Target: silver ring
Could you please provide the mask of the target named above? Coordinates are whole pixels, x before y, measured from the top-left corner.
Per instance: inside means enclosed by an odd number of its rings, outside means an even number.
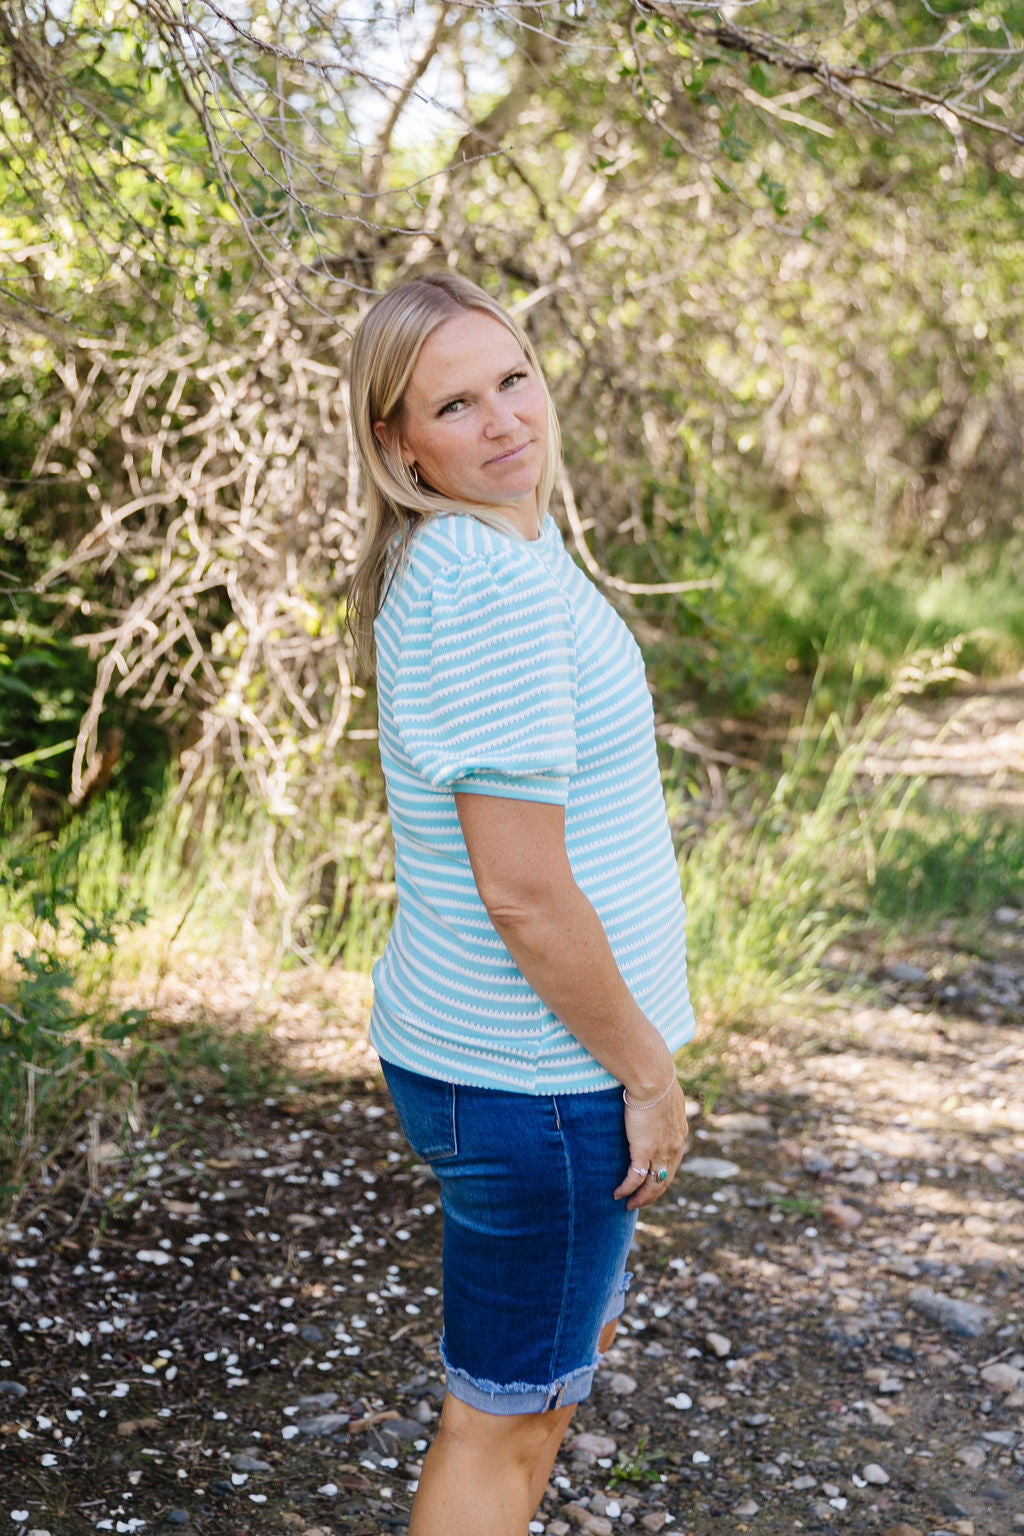
[[[645,1178],[649,1175],[649,1169],[640,1168],[634,1165],[630,1165],[632,1171],[640,1175]]]
[[[663,1165],[655,1172],[653,1174],[655,1181],[660,1184],[665,1182],[668,1178],[668,1168]]]

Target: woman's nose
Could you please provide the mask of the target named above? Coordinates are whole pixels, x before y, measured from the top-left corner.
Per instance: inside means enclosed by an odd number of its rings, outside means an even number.
[[[485,431],[490,435],[498,436],[505,435],[516,428],[517,419],[509,401],[497,397],[489,403],[485,424]]]

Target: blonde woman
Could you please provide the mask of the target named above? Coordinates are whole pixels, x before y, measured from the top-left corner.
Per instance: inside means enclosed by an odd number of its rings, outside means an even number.
[[[683,904],[659,778],[651,703],[640,654],[626,626],[568,556],[546,509],[559,461],[559,425],[533,349],[522,329],[481,288],[447,271],[406,282],[379,301],[362,322],[354,347],[350,392],[366,512],[365,538],[350,592],[353,627],[364,658],[375,659],[382,759],[394,832],[398,902],[392,934],[376,968],[371,1033],[407,1140],[441,1182],[446,1399],[413,1505],[410,1536],[525,1536],[576,1404],[586,1397],[625,1300],[627,1256],[638,1210],[665,1194],[682,1158],[688,1127],[672,1054],[694,1033],[686,976]]]

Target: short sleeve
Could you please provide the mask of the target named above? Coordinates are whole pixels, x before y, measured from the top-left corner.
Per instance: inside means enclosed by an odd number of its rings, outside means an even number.
[[[433,787],[566,804],[570,776],[575,770],[576,650],[574,626],[568,604],[555,579],[530,552],[513,547],[499,555],[470,558],[439,572],[415,604],[403,632],[394,691],[394,716],[399,735],[412,765]]]

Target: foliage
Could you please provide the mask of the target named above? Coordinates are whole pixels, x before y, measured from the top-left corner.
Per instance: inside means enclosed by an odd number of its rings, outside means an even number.
[[[922,799],[920,784],[886,763],[882,747],[894,729],[900,700],[949,682],[957,673],[949,652],[925,652],[906,660],[891,687],[860,715],[855,709],[856,681],[842,707],[835,706],[828,670],[823,666],[799,728],[786,747],[779,772],[756,773],[733,787],[729,809],[708,824],[686,828],[692,802],[685,781],[669,789],[669,804],[684,846],[680,872],[687,899],[691,982],[696,1011],[706,1030],[736,1027],[766,1019],[823,988],[822,962],[830,949],[856,931],[871,933],[888,923],[914,918],[913,897],[897,912],[900,875],[932,813]],[[1009,832],[980,841],[968,822],[936,817],[948,838],[932,848],[935,867],[929,882],[938,910],[956,894],[963,923],[986,921],[1000,892],[1006,901],[1016,893],[1007,872],[1014,867],[1019,884],[1021,838]],[[965,844],[976,857],[971,880],[966,880],[963,855]]]
[[[800,690],[828,653],[834,698],[884,686],[907,646],[975,633],[978,664],[1007,665],[1024,649],[1024,600],[1009,578],[1024,546],[1019,441],[1024,420],[1022,6],[739,7],[602,0],[592,6],[403,2],[355,11],[331,0],[258,0],[228,7],[151,0],[16,0],[0,12],[0,746],[37,822],[61,836],[108,774],[139,843],[131,882],[157,842],[146,821],[170,763],[178,773],[182,828],[165,811],[161,846],[198,903],[197,848],[229,849],[245,886],[240,911],[248,922],[276,901],[286,942],[302,955],[366,964],[388,917],[389,876],[378,777],[367,766],[373,702],[360,690],[344,642],[344,586],[360,532],[346,409],[345,358],[351,329],[377,291],[426,265],[456,264],[517,310],[547,362],[565,426],[564,522],[577,555],[614,598],[650,655],[660,713],[776,711],[780,688]],[[811,966],[830,923],[812,897],[813,837],[825,837],[851,786],[818,815],[776,798],[753,847],[736,860],[735,828],[720,826],[706,841],[710,924],[718,890],[744,902],[744,929],[695,937],[737,962],[767,966],[775,945]],[[779,882],[793,886],[802,915],[779,924]],[[874,615],[871,656],[860,652],[866,610]],[[179,888],[152,862],[147,885]]]
[[[97,1123],[110,1108],[119,1088],[132,1089],[138,1065],[124,1053],[145,1021],[141,1011],[112,1008],[104,986],[112,970],[114,945],[120,932],[145,920],[145,912],[86,908],[77,892],[56,883],[57,863],[41,879],[34,849],[9,859],[2,882],[31,886],[31,918],[19,924],[19,939],[13,957],[18,970],[8,1000],[0,1004],[0,1207],[13,1202],[30,1168],[34,1176],[78,1135],[89,1118]],[[86,970],[90,974],[84,994],[81,983]]]
[[[937,921],[952,919],[964,925],[980,914],[991,914],[1001,906],[1019,908],[1024,901],[1024,828],[1002,817],[982,812],[966,816],[930,806],[927,816],[919,815],[895,828],[880,846],[871,900],[872,911],[883,922],[897,925],[901,932],[930,930]]]
[[[619,1450],[615,1464],[610,1470],[608,1476],[608,1485],[613,1489],[622,1486],[644,1486],[650,1484],[659,1484],[662,1480],[662,1474],[653,1463],[661,1460],[661,1456],[653,1455],[648,1449],[648,1436],[640,1436],[635,1452],[631,1455]]]

